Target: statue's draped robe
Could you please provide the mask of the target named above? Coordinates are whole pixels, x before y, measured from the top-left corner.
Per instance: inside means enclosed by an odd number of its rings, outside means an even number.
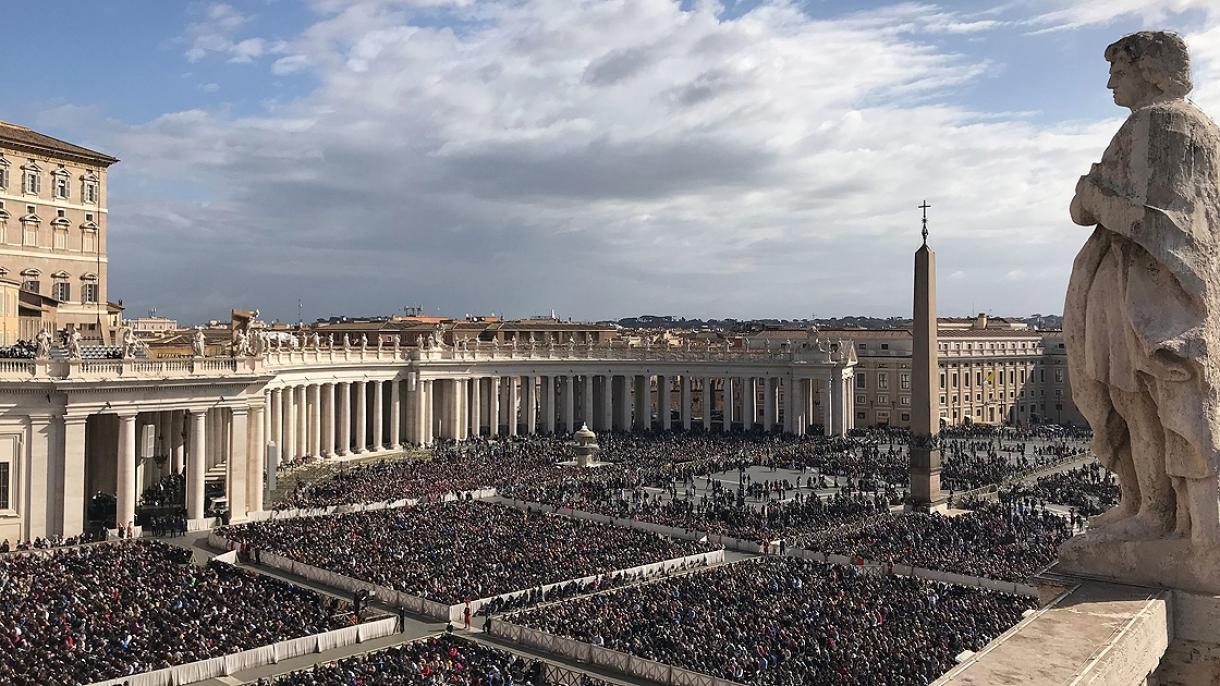
[[[1172,476],[1202,478],[1216,473],[1220,428],[1220,359],[1207,363],[1220,342],[1220,207],[1219,130],[1205,114],[1185,100],[1164,100],[1132,112],[1088,177],[1100,190],[1079,191],[1099,224],[1075,260],[1065,305],[1064,326],[1074,401],[1096,431],[1095,446],[1103,462],[1112,467],[1117,448],[1126,440],[1125,423],[1117,418],[1108,388],[1149,393],[1157,405],[1160,423],[1166,430],[1166,471]]]

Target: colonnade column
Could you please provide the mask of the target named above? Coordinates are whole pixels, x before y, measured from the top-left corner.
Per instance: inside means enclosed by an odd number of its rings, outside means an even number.
[[[745,377],[743,380],[743,393],[742,416],[743,429],[748,430],[752,430],[758,419],[757,412],[757,379],[753,377]]]
[[[501,380],[499,376],[494,376],[489,379],[489,390],[488,397],[489,409],[488,414],[489,436],[494,437],[499,436],[499,410],[501,397]]]
[[[190,434],[191,444],[187,462],[186,488],[187,514],[188,520],[197,520],[203,518],[204,506],[204,457],[206,449],[205,437],[206,431],[205,427],[207,415],[206,410],[191,410],[190,415]]]
[[[563,376],[562,407],[562,427],[564,432],[570,434],[575,431],[574,420],[574,378],[571,374]]]
[[[522,396],[522,401],[524,405],[524,417],[525,431],[527,435],[533,435],[537,433],[538,402],[537,399],[537,378],[533,376],[526,376],[521,379],[524,385]]]
[[[308,385],[309,425],[309,443],[308,454],[320,458],[322,454],[321,445],[322,421],[321,394],[321,384],[314,383]]]
[[[854,387],[854,374],[844,381],[845,385],[845,423],[847,430],[855,429],[855,421],[856,417],[854,407],[855,400]]]
[[[177,474],[183,474],[185,470],[185,428],[186,424],[184,411],[174,411],[171,420],[172,443],[171,456],[173,468],[173,472]]]
[[[361,454],[366,453],[368,444],[367,425],[368,416],[367,411],[367,381],[355,381],[356,391],[356,400],[355,417],[356,435],[355,454]]]
[[[763,415],[764,431],[773,433],[777,419],[776,417],[777,401],[777,386],[775,377],[768,376],[764,380],[763,389],[764,403],[762,415]]]
[[[732,377],[725,376],[723,380],[722,399],[723,397],[722,414],[722,432],[730,432],[733,416],[733,381]]]
[[[612,377],[613,393],[613,404],[616,414],[613,429],[620,431],[629,431],[631,427],[631,377],[617,375]]]
[[[556,377],[552,376],[546,376],[541,378],[542,386],[542,396],[541,403],[545,417],[544,428],[547,433],[554,434],[557,428],[557,420],[555,388],[556,381]]]
[[[373,407],[372,428],[373,434],[371,443],[373,452],[381,452],[384,448],[384,382],[381,380],[371,381],[373,385]]]
[[[277,388],[270,391],[270,431],[269,440],[274,443],[279,459],[283,458],[283,425],[282,402],[282,389]]]
[[[280,445],[280,463],[286,463],[293,459],[295,448],[295,437],[296,415],[294,407],[295,393],[293,387],[286,387],[282,389],[282,420],[281,429],[283,433]]]
[[[472,436],[480,436],[482,431],[481,429],[482,419],[481,413],[482,407],[482,379],[477,377],[470,380],[470,432]]]
[[[322,453],[327,457],[332,458],[337,455],[336,446],[336,382],[324,383],[321,388],[322,402]]]
[[[508,378],[507,387],[507,404],[508,436],[514,436],[518,435],[519,402],[520,378],[516,376],[512,376]]]
[[[64,415],[64,474],[63,485],[62,536],[67,537],[79,535],[84,531],[86,504],[85,463],[87,415],[70,415]]]
[[[712,395],[711,391],[712,381],[710,377],[704,376],[701,380],[701,390],[700,388],[702,411],[702,425],[705,432],[709,432],[711,428],[712,408]]]
[[[651,427],[651,381],[650,376],[638,375],[634,377],[635,391],[635,421],[634,430],[639,431],[648,431]]]
[[[422,440],[424,445],[430,445],[434,442],[433,425],[433,380],[420,381],[421,387],[421,408]]]
[[[824,436],[832,436],[834,433],[833,420],[833,387],[835,383],[833,379],[828,379],[822,386],[824,425]]]
[[[265,465],[265,409],[263,405],[250,407],[250,425],[252,434],[247,455],[246,500],[247,510],[251,512],[258,512],[263,510],[264,477]]]
[[[339,401],[339,420],[338,424],[339,434],[339,444],[337,450],[337,455],[344,456],[350,453],[351,445],[351,382],[339,382],[337,390]]]
[[[248,407],[234,407],[229,410],[224,430],[230,445],[229,453],[227,458],[225,480],[227,504],[231,517],[236,520],[244,520],[248,516],[246,491],[248,462]],[[318,414],[312,413],[316,422]],[[311,432],[311,437],[316,436],[316,432]],[[316,389],[316,384],[311,387]]]
[[[835,378],[831,380],[831,409],[832,434],[842,436],[846,434],[846,425],[843,411],[845,407],[844,390],[844,381],[841,376],[836,371]]]
[[[683,431],[690,431],[692,419],[692,391],[691,384],[692,380],[689,374],[683,374],[680,379],[680,418]]]
[[[583,404],[581,416],[581,422],[591,428],[595,425],[594,409],[594,376],[587,374],[583,375]]]
[[[614,376],[602,376],[602,402],[600,424],[597,428],[598,431],[611,431],[613,428],[613,382]]]
[[[296,430],[297,434],[296,439],[296,446],[295,457],[298,458],[304,457],[308,452],[307,440],[308,436],[308,417],[307,388],[304,384],[295,388],[296,402],[296,408],[298,412]]]
[[[668,431],[671,426],[672,376],[662,375],[657,375],[657,382],[659,426],[661,431]]]

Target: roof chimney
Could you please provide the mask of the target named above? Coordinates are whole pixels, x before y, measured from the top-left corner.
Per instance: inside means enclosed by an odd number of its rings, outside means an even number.
[[[975,329],[987,329],[988,323],[988,318],[986,313],[979,313],[976,318],[975,325]]]

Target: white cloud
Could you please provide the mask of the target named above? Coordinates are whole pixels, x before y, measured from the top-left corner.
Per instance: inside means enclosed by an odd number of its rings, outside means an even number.
[[[250,17],[243,14],[231,5],[223,3],[215,3],[205,7],[199,20],[187,26],[185,38],[189,45],[184,55],[189,62],[197,62],[211,55],[225,56],[232,63],[249,63],[265,55],[282,54],[287,48],[287,43],[280,41],[271,41],[257,36],[238,40],[235,35],[250,21]]]
[[[1045,10],[1035,15],[1031,20],[1032,24],[1041,26],[1046,30],[1068,30],[1086,26],[1111,23],[1122,18],[1136,18],[1149,27],[1154,27],[1172,17],[1194,11],[1203,13],[1211,19],[1219,8],[1215,0],[1046,0],[1040,3],[1046,6]]]
[[[309,314],[389,312],[416,302],[452,313],[493,311],[524,315],[555,308],[584,317],[646,312],[739,316],[904,312],[909,306],[910,254],[918,245],[918,203],[932,202],[932,241],[946,275],[939,302],[948,314],[983,305],[1000,312],[1058,311],[1072,257],[1087,233],[1069,224],[1066,209],[1076,177],[1098,156],[1118,122],[1040,126],[1023,114],[977,112],[944,103],[953,90],[992,72],[992,64],[940,49],[927,35],[987,31],[994,18],[957,15],[931,6],[907,4],[832,20],[812,20],[789,1],[773,0],[732,21],[721,21],[714,2],[683,13],[672,0],[524,0],[511,3],[445,3],[458,27],[411,21],[412,9],[402,2],[315,2],[323,16],[289,44],[271,68],[276,75],[308,70],[318,88],[259,117],[234,118],[222,111],[190,111],[111,131],[108,147],[124,159],[112,176],[113,268],[115,293],[133,303],[145,291],[180,300],[183,318],[217,315],[191,304],[199,291],[219,291],[222,301],[289,317],[302,296]],[[176,188],[174,193],[138,191],[139,182]],[[1026,275],[1021,289],[1003,281],[1009,273]],[[207,205],[180,199],[191,188]]]

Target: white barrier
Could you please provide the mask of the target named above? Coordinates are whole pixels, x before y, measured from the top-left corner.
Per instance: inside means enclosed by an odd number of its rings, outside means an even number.
[[[155,671],[94,683],[89,686],[178,686],[195,683],[207,679],[231,675],[238,672],[277,663],[290,658],[333,649],[394,634],[397,630],[397,618],[390,617],[377,621],[283,641],[270,645]]]
[[[544,631],[511,623],[503,620],[494,621],[491,630],[492,635],[510,640],[528,647],[595,665],[609,668],[631,676],[673,686],[740,686],[735,682],[653,661],[623,652],[596,646],[586,642],[554,635]]]
[[[706,541],[723,546],[727,549],[750,553],[764,553],[764,547],[759,541],[738,538],[699,530],[674,527],[627,518],[615,518],[607,515],[568,508],[556,508],[552,505],[519,500],[497,495],[490,500],[527,511],[549,513],[554,513],[575,519],[605,523],[624,528],[630,528],[647,531],[671,538],[686,540]],[[769,542],[765,552],[777,555],[779,548],[779,540]]]
[[[361,589],[369,591],[378,600],[433,618],[458,623],[463,621],[466,604],[444,604],[312,566],[275,553],[259,552],[257,561],[272,568],[288,572],[325,586],[349,592]],[[677,569],[700,565],[706,566],[723,562],[724,550],[717,550],[664,561],[567,580],[471,601],[470,606],[472,615],[476,614],[483,606],[498,598],[510,599],[528,593],[531,589],[540,588],[546,591],[575,582],[587,585],[597,578],[627,575],[651,576]],[[233,543],[212,532],[209,536],[209,544],[218,548],[229,548]]]
[[[971,576],[907,565],[892,565],[867,561],[860,565],[853,559],[846,556],[798,548],[789,548],[787,552],[789,556],[842,566],[852,566],[866,573],[892,573],[896,575],[916,577],[955,585],[966,586],[1031,597],[1038,597],[1037,589],[1031,585],[982,577]]]
[[[243,523],[249,523],[272,520],[288,519],[391,509],[397,509],[433,501],[448,502],[468,499],[480,500],[492,498],[496,495],[496,488],[484,488],[465,491],[451,491],[440,495],[434,499],[424,498],[413,498],[365,503],[356,503],[310,508],[294,508],[251,512]]]

